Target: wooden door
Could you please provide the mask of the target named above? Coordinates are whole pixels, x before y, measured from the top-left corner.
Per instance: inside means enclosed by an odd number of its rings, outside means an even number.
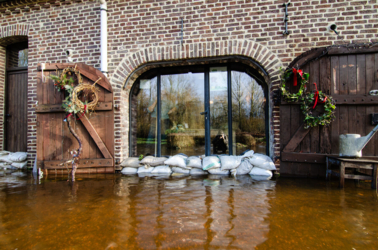
[[[325,155],[339,156],[339,134],[352,133],[366,135],[375,127],[371,124],[371,114],[378,113],[378,96],[369,95],[369,90],[378,90],[378,49],[359,49],[333,48],[328,50],[327,55],[317,59],[322,49],[313,50],[313,55],[309,54],[293,62],[292,65],[300,65],[301,69],[310,74],[310,79],[307,87],[309,91],[314,90],[316,81],[319,90],[333,97],[336,102],[336,118],[329,127],[320,126],[305,130],[302,125],[304,117],[301,112],[299,104],[282,102],[280,109],[281,143],[281,160],[280,173],[284,175],[317,176],[325,176]],[[378,159],[378,135],[374,137],[362,151],[363,157],[374,159]],[[292,93],[298,90],[290,86]]]
[[[21,151],[22,152],[27,152],[27,130],[28,126],[27,121],[27,105],[28,97],[27,99],[28,78],[27,67],[20,67],[7,70],[6,91],[5,119],[5,150],[13,152]]]
[[[84,82],[92,84],[101,77],[97,84],[99,101],[95,112],[90,115],[86,115],[82,117],[73,124],[75,130],[81,139],[83,144],[83,151],[81,156],[77,173],[114,173],[114,127],[113,94],[112,89],[109,81],[102,73],[94,68],[81,63],[76,64],[46,64],[42,80],[42,71],[38,65],[37,92],[38,105],[36,105],[37,121],[37,160],[38,167],[42,168],[45,172],[60,173],[68,172],[67,167],[59,165],[64,161],[71,160],[70,151],[78,148],[78,142],[71,134],[64,119],[67,115],[61,107],[62,102],[64,99],[64,93],[56,90],[53,82],[48,76],[56,73],[57,68],[60,72],[67,67],[78,67]]]

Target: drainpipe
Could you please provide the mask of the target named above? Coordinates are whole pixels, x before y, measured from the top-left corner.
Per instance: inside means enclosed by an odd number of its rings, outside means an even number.
[[[101,5],[100,6],[100,10],[101,16],[100,14],[101,22],[101,41],[100,45],[101,49],[101,71],[106,77],[108,72],[107,57],[107,5],[105,0],[100,0]]]

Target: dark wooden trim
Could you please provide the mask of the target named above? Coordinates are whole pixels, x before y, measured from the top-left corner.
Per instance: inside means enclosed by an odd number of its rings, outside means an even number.
[[[28,70],[28,66],[24,67],[10,67],[6,68],[6,70],[9,74],[9,72],[22,71],[26,71]]]
[[[294,59],[287,68],[293,68],[293,67],[301,69],[309,62],[318,57],[322,55],[322,54],[326,54],[327,49],[325,48],[327,47],[323,47],[319,48],[315,48],[303,53]]]
[[[290,162],[314,163],[321,164],[325,164],[326,162],[326,158],[327,156],[336,158],[340,157],[337,155],[333,155],[310,153],[306,153],[286,152],[281,152],[281,161]],[[365,156],[361,159],[365,159],[378,160],[378,156]]]
[[[105,159],[80,159],[78,168],[84,168],[103,167],[113,167],[113,160],[112,158],[108,159],[103,158]],[[61,161],[57,160],[59,161],[37,161],[37,166],[38,168],[47,169],[70,169],[73,167],[69,164],[65,166],[63,166],[59,165],[65,161]]]
[[[302,124],[298,129],[291,139],[288,143],[283,150],[283,152],[294,152],[295,150],[308,133],[309,133],[310,129],[305,129],[304,127],[304,123],[302,123]]]
[[[61,104],[39,104],[39,105],[35,107],[35,112],[38,113],[61,112],[65,112],[65,110],[63,109]],[[113,102],[99,102],[96,107],[95,110],[98,111],[109,111],[113,109]]]
[[[80,121],[82,122],[84,126],[87,130],[90,135],[93,139],[99,149],[105,158],[113,158],[103,141],[98,134],[92,124],[88,119],[86,115],[84,113],[84,115],[80,117]]]
[[[346,47],[342,47],[338,48],[334,47],[328,49],[328,54],[331,55],[351,54],[361,54],[374,53],[378,52],[378,47],[372,47],[368,48],[362,47],[363,48]]]

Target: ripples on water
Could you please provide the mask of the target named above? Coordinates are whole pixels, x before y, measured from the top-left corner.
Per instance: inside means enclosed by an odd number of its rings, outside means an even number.
[[[253,179],[249,176],[240,176],[236,178],[215,176],[195,177],[145,177],[113,175],[94,175],[78,176],[75,183],[66,182],[67,177],[50,177],[39,180],[33,179],[32,175],[21,176],[7,175],[0,177],[0,249],[251,249],[378,249],[378,204],[375,190],[370,190],[370,183],[363,183],[355,186],[354,182],[347,182],[344,190],[338,189],[336,181],[328,183],[322,180],[294,179],[281,178],[267,181]]]

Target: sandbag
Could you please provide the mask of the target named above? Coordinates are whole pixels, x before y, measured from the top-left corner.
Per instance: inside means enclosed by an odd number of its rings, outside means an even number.
[[[9,160],[13,162],[24,162],[27,158],[27,153],[25,152],[16,152],[14,153],[10,153],[9,156]]]
[[[223,156],[219,156],[221,163],[221,170],[229,170],[238,168],[238,167],[241,163],[242,158],[238,156],[222,155]]]
[[[139,158],[137,157],[129,157],[122,161],[123,162],[119,165],[122,167],[137,168],[141,167],[139,163]]]
[[[12,163],[6,162],[0,162],[0,167],[5,168],[10,168],[11,164]]]
[[[236,170],[235,176],[236,175],[244,175],[250,173],[250,171],[251,171],[253,167],[251,163],[247,160],[245,160],[247,159],[243,160],[239,166]]]
[[[130,167],[126,167],[122,169],[121,172],[123,174],[137,174],[138,170],[137,168]]]
[[[249,173],[250,175],[259,176],[267,176],[272,177],[272,172],[269,170],[264,169],[257,167],[253,167],[250,173]]]
[[[167,158],[163,157],[146,156],[146,157],[141,160],[140,163],[140,164],[149,166],[153,167],[161,165],[163,165]]]
[[[172,172],[171,168],[169,166],[161,165],[163,166],[158,166],[154,168],[151,172],[152,175],[170,175]]]
[[[23,161],[25,162],[13,162],[11,165],[11,166],[19,169],[23,169],[27,167],[27,161]]]
[[[12,152],[6,151],[0,151],[0,156],[7,155],[8,155]]]
[[[4,156],[0,156],[0,162],[12,163],[13,162],[9,159],[9,155],[2,155]]]
[[[171,169],[173,173],[188,174],[190,173],[190,170],[188,170],[178,167],[172,167]]]
[[[219,168],[221,167],[221,163],[219,158],[216,156],[208,156],[203,159],[202,169],[207,171],[214,168]]]
[[[147,174],[151,173],[154,169],[154,167],[149,167],[147,168],[143,167],[139,167],[137,173],[140,174]]]
[[[190,171],[190,175],[206,175],[209,173],[206,171],[201,170],[203,169],[194,168],[193,167]]]
[[[215,175],[229,175],[230,173],[230,171],[228,170],[221,170],[221,168],[212,168],[208,170],[209,173]]]
[[[244,155],[243,153],[242,158],[249,158],[253,156],[254,155],[254,151],[252,150],[248,150],[250,151],[244,152]]]
[[[198,168],[202,169],[202,163],[200,158],[195,156],[191,156],[186,159],[186,166],[192,168]]]
[[[256,153],[250,158],[249,159],[250,163],[255,167],[257,167],[269,170],[276,170],[276,168],[273,162],[270,157],[262,154]]]
[[[184,159],[182,155],[175,155],[164,161],[165,166],[166,165],[175,166],[185,169],[190,170],[191,168],[186,166],[185,157]]]

